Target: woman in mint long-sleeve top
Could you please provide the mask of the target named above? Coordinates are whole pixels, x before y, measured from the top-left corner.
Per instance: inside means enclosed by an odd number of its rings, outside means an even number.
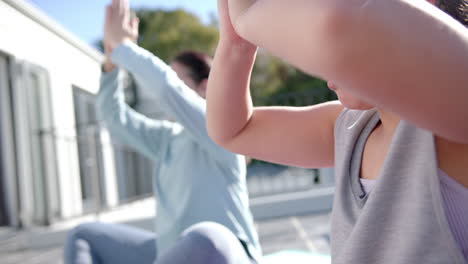
[[[155,234],[123,226],[98,223],[85,224],[77,227],[69,235],[65,248],[65,263],[152,263],[157,258],[159,263],[256,263],[261,255],[261,251],[250,210],[246,182],[246,166],[244,157],[227,151],[217,145],[208,137],[205,125],[205,103],[204,96],[211,60],[208,56],[193,52],[182,52],[169,66],[152,54],[130,41],[124,41],[109,52],[108,61],[104,68],[109,71],[103,73],[97,101],[99,116],[113,137],[139,151],[155,161],[156,165],[154,176],[154,191],[157,202],[155,225]],[[135,79],[137,84],[159,98],[160,107],[165,113],[173,118],[175,122],[150,119],[134,111],[124,102],[122,69],[128,71]]]

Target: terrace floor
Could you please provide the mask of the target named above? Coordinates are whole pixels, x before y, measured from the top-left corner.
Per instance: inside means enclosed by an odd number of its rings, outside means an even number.
[[[324,213],[320,214],[312,214],[308,215],[279,218],[259,221],[256,222],[261,244],[265,255],[280,251],[293,249],[298,250],[310,251],[315,253],[326,254],[330,254],[329,239],[329,224],[330,218],[329,213]],[[21,231],[17,232],[10,229],[0,229],[0,263],[5,264],[55,264],[62,263],[62,248],[58,245],[53,246],[49,245],[41,247],[39,242],[32,248],[26,248],[21,246],[21,240],[28,236],[27,231]]]

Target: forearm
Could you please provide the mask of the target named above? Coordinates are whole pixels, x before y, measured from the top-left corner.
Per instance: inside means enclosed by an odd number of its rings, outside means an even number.
[[[138,46],[132,42],[128,41],[120,44],[111,52],[110,57],[112,63],[115,64],[131,73],[141,86],[160,98],[164,92],[164,87],[167,86],[167,73],[169,69],[169,66],[154,55]]]
[[[104,122],[105,126],[109,130],[113,137],[124,143],[129,143],[127,129],[128,131],[129,117],[128,112],[132,110],[125,104],[123,89],[121,80],[123,72],[119,72],[117,68],[107,73],[103,73],[101,80],[101,86],[97,96],[96,104],[98,116],[100,121]]]
[[[151,158],[155,156],[162,140],[170,127],[162,122],[146,118],[133,110],[125,103],[121,78],[123,77],[117,68],[109,73],[103,73],[101,80],[101,86],[97,98],[96,106],[99,118],[106,126],[113,138],[134,148]]]
[[[108,72],[104,72],[101,78],[100,88],[97,97],[96,105],[98,114],[100,120],[105,122],[109,126],[116,122],[119,118],[120,114],[125,106],[121,84],[120,77],[121,79],[121,74],[118,69],[112,69]],[[107,69],[111,68],[106,67]]]
[[[212,139],[219,144],[223,145],[237,136],[247,124],[252,114],[253,108],[250,96],[250,76],[254,64],[256,53],[256,47],[249,45],[232,45],[221,41],[217,49],[209,81],[207,92],[207,123],[208,131]]]
[[[127,132],[127,128],[129,121],[126,113],[129,109],[125,103],[121,78],[123,77],[117,68],[104,73],[101,78],[101,83],[96,102],[97,112],[99,120],[103,122],[113,138],[117,139],[120,142],[126,144],[131,144],[132,142]],[[111,68],[107,67],[105,68],[109,69]]]

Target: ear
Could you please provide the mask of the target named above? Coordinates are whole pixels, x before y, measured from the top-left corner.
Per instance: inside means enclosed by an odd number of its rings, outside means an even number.
[[[435,1],[437,0],[426,0],[429,2],[434,5],[435,5]]]
[[[208,78],[204,78],[206,79],[203,79],[200,83],[197,88],[198,93],[201,97],[206,98],[206,93],[208,81]]]

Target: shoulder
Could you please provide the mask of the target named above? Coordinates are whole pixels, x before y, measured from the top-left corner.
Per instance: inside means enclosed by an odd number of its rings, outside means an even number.
[[[363,130],[374,118],[378,118],[378,114],[377,110],[373,109],[369,110],[354,110],[345,108],[338,116],[335,122],[334,133],[335,143],[343,143],[356,138]]]
[[[346,108],[341,111],[341,112],[338,116],[335,122],[335,130],[345,128],[350,128],[360,124],[364,124],[368,123],[373,116],[377,114],[377,110],[373,109],[369,110],[354,110]]]

